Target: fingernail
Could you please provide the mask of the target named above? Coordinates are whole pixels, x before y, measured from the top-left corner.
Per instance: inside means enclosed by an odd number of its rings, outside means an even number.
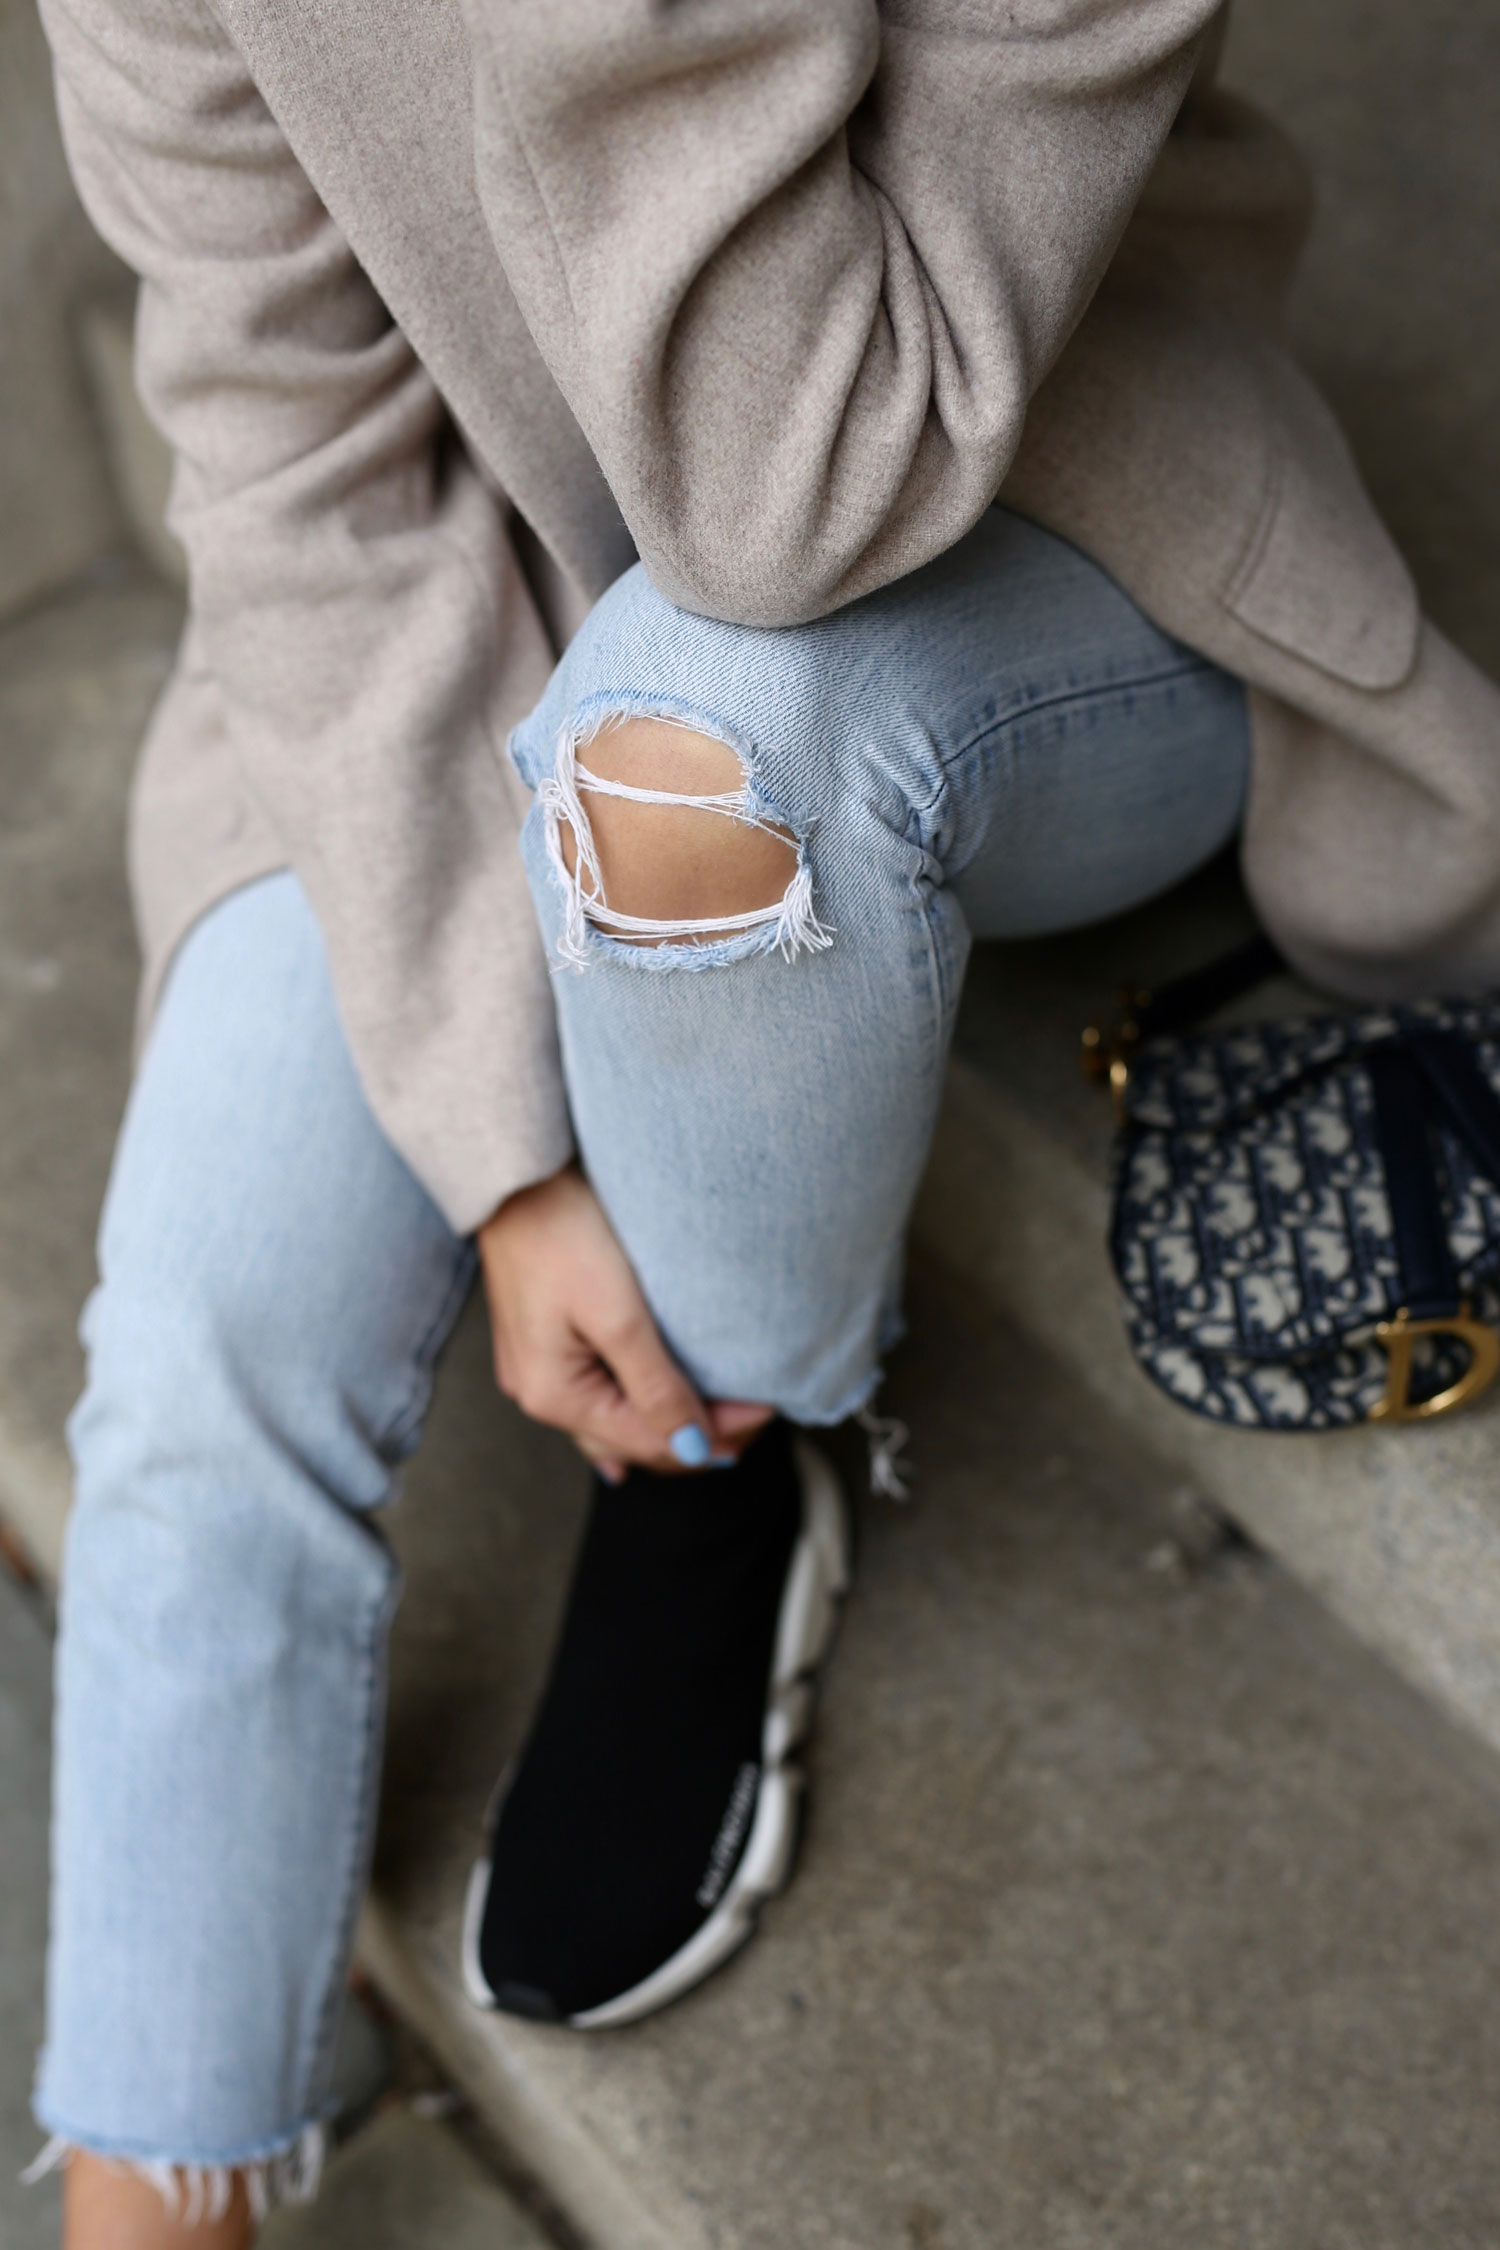
[[[712,1448],[707,1432],[700,1426],[692,1423],[683,1425],[671,1434],[669,1441],[670,1450],[683,1467],[696,1468],[707,1466],[711,1460]]]

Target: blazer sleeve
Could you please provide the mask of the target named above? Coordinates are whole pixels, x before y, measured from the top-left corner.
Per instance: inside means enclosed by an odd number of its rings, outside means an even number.
[[[517,848],[520,790],[503,756],[504,735],[541,692],[551,661],[495,502],[457,441],[433,386],[312,189],[221,27],[200,0],[47,0],[63,127],[79,191],[101,232],[142,277],[136,352],[142,397],[176,454],[170,521],[187,550],[196,646],[216,681],[236,759],[317,910],[352,1056],[376,1116],[458,1231],[473,1229],[508,1193],[556,1168],[571,1150],[547,976]]]
[[[779,626],[818,615],[917,567],[956,541],[994,498],[1016,448],[1027,404],[1088,302],[1177,111],[1219,0],[885,0],[463,0],[474,55],[480,186],[488,225],[530,325],[606,473],[652,577],[679,603],[735,621]]]

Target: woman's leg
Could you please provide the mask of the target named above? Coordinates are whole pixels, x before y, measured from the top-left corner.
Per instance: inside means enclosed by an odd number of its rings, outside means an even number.
[[[836,1422],[869,1395],[896,1324],[903,1232],[932,1130],[969,934],[1027,934],[1116,912],[1182,877],[1225,842],[1239,819],[1248,754],[1240,685],[1157,631],[1093,563],[1037,527],[997,508],[944,558],[879,594],[807,627],[768,633],[680,613],[633,570],[599,602],[513,746],[525,777],[541,790],[525,839],[539,913],[559,966],[555,986],[571,1102],[586,1165],[669,1340],[705,1393],[769,1400],[801,1422]],[[702,930],[715,912],[754,915],[781,891],[781,908],[735,932]]]
[[[160,2185],[103,2157],[78,2149],[69,2156],[64,2187],[63,2250],[244,2250],[254,2239],[256,2224],[243,2177],[235,2175],[223,2195],[202,2211],[188,2203],[187,2196],[166,2198]]]
[[[550,949],[569,1094],[585,1163],[668,1340],[706,1394],[768,1401],[796,1422],[837,1422],[869,1395],[896,1324],[903,1231],[931,1132],[969,935],[964,912],[1014,931],[1105,914],[1168,883],[1219,846],[1237,821],[1246,765],[1243,696],[1235,684],[1157,633],[1083,556],[1016,518],[995,511],[943,561],[817,625],[778,633],[743,630],[675,611],[636,570],[598,604],[514,746],[537,795],[525,847]],[[616,1496],[598,1491],[548,1690],[470,1894],[470,1988],[497,2005],[586,2025],[626,2021],[673,1997],[729,1956],[790,1864],[808,1673],[820,1663],[844,1569],[839,1506],[781,1424],[700,1490],[634,1475]]]
[[[202,2204],[235,2193],[249,2201],[310,2183],[328,2105],[331,2047],[370,1843],[381,1737],[385,1638],[397,1588],[394,1564],[372,1520],[418,1434],[435,1354],[467,1287],[473,1259],[375,1127],[341,1038],[314,918],[293,879],[279,875],[235,895],[200,924],[177,960],[127,1112],[101,1227],[101,1282],[85,1314],[88,1384],[71,1426],[78,1495],[68,1538],[59,1638],[53,1911],[46,2035],[37,2116],[61,2144],[114,2159]],[[93,2243],[106,2175],[88,2164],[70,2201],[74,2244]],[[132,2189],[110,2222],[125,2226]]]

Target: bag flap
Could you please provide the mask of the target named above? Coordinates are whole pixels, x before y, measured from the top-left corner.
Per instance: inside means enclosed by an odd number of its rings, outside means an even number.
[[[1223,1030],[1147,1039],[1132,1060],[1124,1099],[1129,1122],[1158,1131],[1223,1131],[1288,1098],[1299,1082],[1355,1062],[1369,1046],[1415,1028],[1451,1029],[1474,1043],[1480,1065],[1500,1092],[1500,1002],[1484,999],[1472,1001],[1431,1001],[1361,1011],[1345,1016],[1319,1016],[1248,1023]]]
[[[1132,1078],[1131,1120],[1118,1144],[1110,1254],[1142,1331],[1198,1350],[1272,1361],[1335,1345],[1395,1312],[1402,1288],[1367,1073],[1356,1067],[1363,1048],[1416,1020],[1470,1033],[1484,1074],[1500,1090],[1500,1044],[1492,1002],[1377,1011],[1349,1019],[1256,1025],[1202,1038],[1153,1042]],[[1438,1133],[1450,1245],[1462,1283],[1500,1271],[1500,1187],[1478,1171],[1468,1150],[1445,1128]]]

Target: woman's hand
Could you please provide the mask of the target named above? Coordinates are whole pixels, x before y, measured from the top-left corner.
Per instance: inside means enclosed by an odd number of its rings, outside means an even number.
[[[533,1418],[567,1431],[603,1474],[617,1482],[632,1461],[664,1472],[697,1464],[690,1455],[734,1457],[771,1416],[772,1408],[741,1402],[703,1402],[667,1351],[627,1260],[589,1184],[574,1166],[509,1198],[479,1232],[478,1241],[491,1320],[496,1377],[501,1389]],[[696,1429],[702,1440],[682,1436]]]

